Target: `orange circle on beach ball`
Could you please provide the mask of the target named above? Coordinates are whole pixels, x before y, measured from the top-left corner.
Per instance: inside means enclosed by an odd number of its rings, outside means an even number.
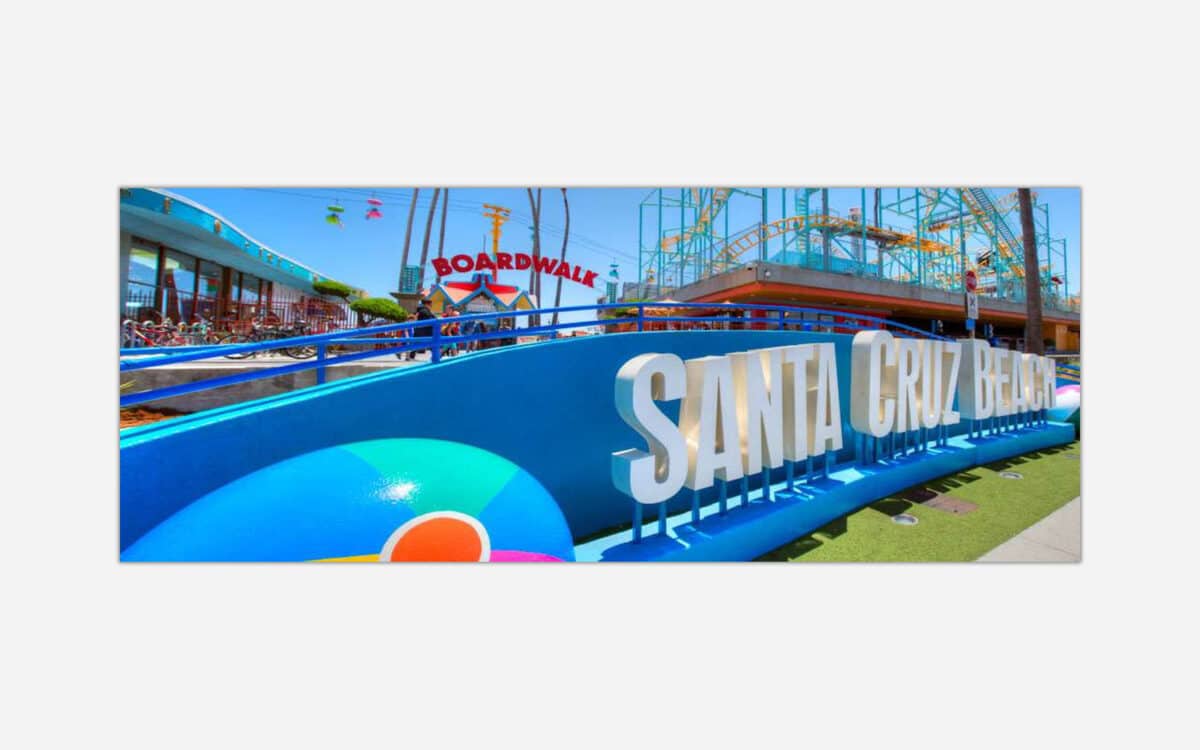
[[[428,514],[413,519],[395,532],[384,547],[380,558],[389,562],[475,562],[487,560],[490,550],[486,532],[476,519],[458,513],[445,512]]]

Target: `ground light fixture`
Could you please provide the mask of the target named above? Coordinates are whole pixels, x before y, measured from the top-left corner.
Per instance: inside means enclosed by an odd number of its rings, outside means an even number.
[[[918,524],[919,520],[916,516],[905,513],[901,513],[891,517],[893,523],[904,526],[913,526]]]
[[[999,473],[999,477],[1007,479],[1018,480],[1023,479],[1023,475],[1017,472],[1008,471],[1004,471]]]

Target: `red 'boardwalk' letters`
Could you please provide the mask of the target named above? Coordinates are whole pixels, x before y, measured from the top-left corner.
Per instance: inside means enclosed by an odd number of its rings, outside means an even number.
[[[538,255],[519,253],[514,254],[498,252],[494,261],[488,253],[479,253],[473,259],[470,255],[462,254],[454,255],[448,260],[444,258],[436,258],[432,260],[437,276],[447,276],[453,273],[460,273],[490,271],[494,277],[498,270],[525,270],[533,267],[537,272],[560,277],[594,288],[597,272],[584,269],[580,266]]]

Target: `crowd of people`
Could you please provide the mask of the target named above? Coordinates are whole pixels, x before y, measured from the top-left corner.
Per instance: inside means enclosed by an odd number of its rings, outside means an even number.
[[[514,323],[512,317],[495,320],[481,320],[471,319],[461,322],[456,319],[464,314],[462,310],[449,305],[445,308],[440,318],[430,307],[431,300],[427,298],[421,300],[415,312],[416,321],[441,320],[439,336],[452,339],[463,336],[481,336],[498,331],[512,330]],[[515,344],[516,337],[497,336],[492,338],[476,339],[468,341],[451,341],[441,345],[441,357],[451,357],[462,353]],[[432,337],[434,324],[413,327],[402,334],[406,337],[425,339]],[[429,347],[419,347],[402,353],[397,353],[395,357],[415,360],[418,354],[429,351]]]
[[[414,315],[416,322],[440,321],[414,327],[397,333],[397,337],[421,339],[424,344],[433,336],[434,325],[439,326],[439,336],[444,339],[471,337],[468,341],[449,341],[441,344],[441,357],[445,358],[475,351],[517,344],[514,316],[480,320],[470,311],[450,305],[445,306],[440,316],[432,310],[430,297],[420,300]],[[703,320],[681,322],[675,321],[658,321],[652,316],[646,317],[644,330],[684,330],[741,329],[749,327],[767,327],[769,321],[747,322],[743,310],[704,311],[711,315],[726,315],[734,320],[715,322]],[[419,354],[430,352],[428,345],[418,345],[405,352],[395,353],[398,359],[415,360]],[[788,328],[799,328],[799,321],[789,322]],[[469,320],[459,321],[458,317],[469,316]],[[810,325],[806,322],[802,328],[809,331]],[[622,327],[616,326],[614,332],[622,331]],[[502,333],[506,331],[513,332],[506,336]]]

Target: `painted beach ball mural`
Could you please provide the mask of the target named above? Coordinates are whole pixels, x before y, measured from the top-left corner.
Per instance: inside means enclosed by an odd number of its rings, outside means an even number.
[[[1065,385],[1056,388],[1055,406],[1046,412],[1051,421],[1069,423],[1074,425],[1078,437],[1080,425],[1080,385]]]
[[[205,495],[161,523],[121,554],[126,561],[539,561],[574,560],[573,541],[563,515],[553,497],[532,475],[507,459],[470,445],[440,440],[396,438],[351,443],[307,453],[260,469]]]

